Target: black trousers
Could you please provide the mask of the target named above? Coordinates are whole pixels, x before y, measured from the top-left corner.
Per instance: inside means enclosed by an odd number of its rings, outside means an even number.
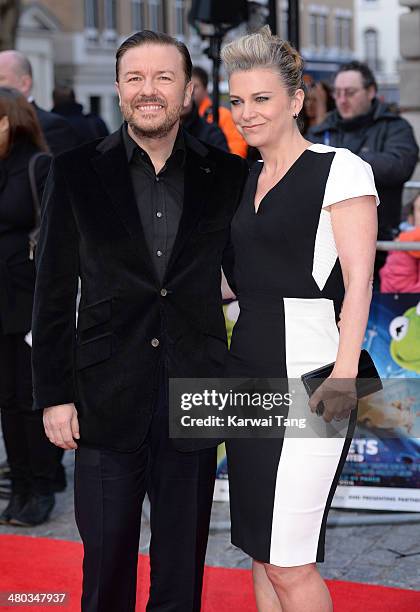
[[[25,492],[39,494],[48,494],[52,492],[61,456],[61,450],[50,443],[44,432],[42,411],[32,411],[32,393],[31,350],[24,338],[25,334],[3,334],[0,329],[0,398],[1,422],[7,457],[10,466],[13,491],[21,493]]]
[[[147,612],[198,612],[201,608],[201,591],[216,467],[216,448],[187,453],[175,450],[168,435],[168,411],[165,385],[162,384],[147,439],[136,452],[124,453],[81,447],[76,451],[75,474],[75,504],[76,520],[84,546],[82,612],[134,612],[136,597],[136,579],[142,503],[147,490],[151,506],[151,542],[150,546],[151,584]]]

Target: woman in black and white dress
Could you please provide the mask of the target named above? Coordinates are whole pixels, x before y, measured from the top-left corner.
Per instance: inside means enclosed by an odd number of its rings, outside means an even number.
[[[301,136],[296,121],[303,104],[302,59],[288,43],[272,36],[268,27],[235,41],[223,48],[222,56],[229,78],[233,119],[249,145],[259,149],[262,160],[254,165],[232,225],[232,238],[235,255],[234,275],[241,314],[234,329],[227,369],[227,377],[298,378],[304,373],[335,361],[331,379],[346,379],[353,388],[370,305],[377,229],[377,194],[370,166],[347,150],[312,144]],[[326,518],[350,442],[350,438],[295,438],[286,432],[283,439],[235,439],[227,443],[231,505],[232,541],[252,557],[255,592],[259,611],[327,612],[333,608],[328,590],[316,568],[316,561],[323,561]],[[336,403],[326,399],[326,384],[311,402],[312,412],[324,398],[324,420],[347,417],[350,434],[356,419],[355,399]]]

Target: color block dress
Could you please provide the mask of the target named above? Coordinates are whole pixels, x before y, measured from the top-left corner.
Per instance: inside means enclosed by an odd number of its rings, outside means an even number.
[[[315,144],[305,150],[284,176],[264,197],[256,214],[254,204],[258,178],[264,163],[258,162],[253,166],[239,207],[232,222],[232,238],[235,254],[235,279],[241,315],[234,328],[227,366],[226,377],[299,378],[304,373],[335,361],[339,339],[337,323],[344,295],[344,285],[330,218],[329,205],[358,196],[373,195],[378,200],[371,166],[347,150]],[[232,439],[227,442],[232,532],[232,542],[256,560],[285,567],[296,566],[323,560],[326,519],[351,440],[347,438],[295,438],[286,431],[283,439]],[[354,428],[356,415],[354,410],[349,420],[349,433]]]

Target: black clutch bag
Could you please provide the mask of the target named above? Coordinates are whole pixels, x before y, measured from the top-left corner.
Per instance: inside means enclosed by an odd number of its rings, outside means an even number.
[[[366,350],[362,350],[360,354],[356,384],[357,399],[360,399],[368,395],[381,390],[383,386],[377,370],[371,357]],[[301,379],[309,396],[311,396],[317,388],[321,385],[323,381],[331,375],[335,363],[333,362],[302,375]],[[322,414],[323,408],[317,410],[317,414]]]

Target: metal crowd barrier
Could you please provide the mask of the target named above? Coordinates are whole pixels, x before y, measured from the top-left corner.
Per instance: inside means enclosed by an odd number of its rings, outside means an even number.
[[[382,251],[409,251],[420,250],[420,242],[418,241],[405,242],[391,241],[377,241],[377,250]]]
[[[404,188],[411,189],[420,189],[420,181],[409,181],[404,184]]]

